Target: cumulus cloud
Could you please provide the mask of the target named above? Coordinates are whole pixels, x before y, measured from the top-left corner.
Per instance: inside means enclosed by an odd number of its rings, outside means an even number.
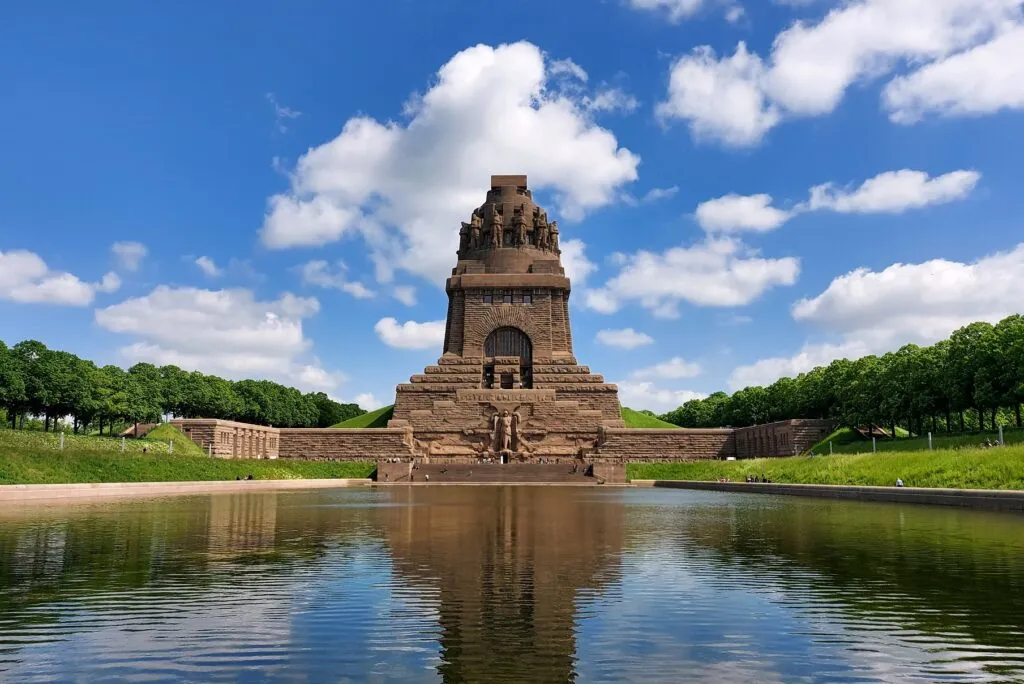
[[[596,270],[597,266],[586,257],[585,251],[586,247],[582,240],[575,238],[563,241],[560,245],[561,261],[566,275],[574,285],[583,285],[589,276]]]
[[[764,359],[733,371],[729,384],[733,389],[752,384],[767,384],[784,375],[792,375],[843,357],[853,358],[893,350],[906,343],[929,344],[946,337],[954,330],[977,320],[994,322],[1019,311],[1024,295],[1024,243],[1011,250],[990,255],[971,263],[937,259],[915,264],[894,264],[880,271],[861,268],[836,278],[816,297],[799,300],[791,309],[794,320],[813,324],[836,338],[836,342],[807,344],[795,356]]]
[[[596,341],[604,345],[624,349],[633,349],[654,343],[654,339],[650,336],[644,333],[636,331],[632,328],[627,328],[623,329],[606,329],[598,331],[596,335]]]
[[[209,277],[218,277],[223,274],[223,269],[219,268],[211,257],[201,256],[194,260],[195,265],[199,267],[204,274]]]
[[[898,213],[935,204],[942,204],[965,198],[976,186],[982,174],[972,170],[959,170],[930,179],[926,172],[905,169],[883,173],[866,181],[853,192],[835,188],[833,184],[815,186],[810,190],[809,210],[827,209],[841,213]]]
[[[313,260],[303,265],[299,269],[304,283],[325,288],[335,289],[349,294],[358,299],[374,298],[375,293],[360,282],[347,280],[347,268],[344,263],[339,262],[336,270],[332,271],[326,260]]]
[[[629,0],[629,5],[635,9],[659,13],[671,23],[677,23],[694,17],[703,10],[715,7],[721,7],[725,12],[725,19],[731,23],[737,23],[745,14],[743,7],[735,4],[729,0]]]
[[[684,302],[698,306],[728,307],[749,304],[773,287],[794,284],[800,271],[799,259],[792,257],[774,259],[761,257],[738,241],[726,238],[709,239],[689,247],[675,247],[659,253],[642,250],[630,255],[622,255],[620,272],[601,287],[585,294],[585,305],[601,313],[615,313],[624,302],[635,301],[658,317],[671,318],[678,316],[677,304]]]
[[[400,324],[394,317],[387,317],[379,320],[374,327],[375,332],[382,342],[389,346],[402,349],[420,349],[437,348],[439,351],[443,344],[445,332],[445,320],[423,322],[409,321]]]
[[[360,393],[354,398],[354,402],[360,407],[368,411],[372,411],[384,406],[383,402],[377,398],[371,393]]]
[[[688,362],[680,357],[674,357],[668,361],[634,371],[630,377],[637,380],[650,379],[682,379],[696,377],[702,373],[702,368],[698,363]]]
[[[131,272],[137,271],[148,252],[147,248],[142,243],[131,241],[120,241],[114,243],[111,248],[121,268]]]
[[[724,196],[703,202],[696,209],[695,216],[701,227],[708,232],[725,232],[742,231],[765,232],[775,229],[787,221],[793,213],[772,206],[772,197],[767,194],[759,194],[748,196],[729,194]]]
[[[640,410],[646,409],[660,413],[673,409],[690,400],[706,398],[707,394],[690,390],[676,390],[660,388],[650,381],[626,381],[616,382],[621,405]]]
[[[110,331],[131,336],[139,341],[121,349],[122,355],[130,361],[145,361],[160,365],[169,364],[233,378],[263,377],[293,385],[306,390],[328,390],[337,386],[343,378],[342,374],[325,371],[308,353],[312,344],[303,333],[303,320],[317,313],[320,305],[315,298],[302,298],[286,293],[276,300],[260,301],[247,289],[212,290],[193,288],[178,288],[161,285],[147,295],[96,310],[95,319],[100,326]]]
[[[114,272],[108,273],[97,283],[85,282],[71,273],[50,270],[43,259],[33,252],[21,250],[0,252],[0,298],[19,303],[49,304],[75,306],[86,306],[92,302],[97,292],[109,293],[118,290],[122,282]]]
[[[747,146],[758,144],[766,132],[786,118],[825,115],[834,110],[852,84],[887,77],[904,64],[910,71],[891,79],[884,88],[883,102],[894,122],[909,123],[932,111],[951,116],[982,114],[1005,108],[1024,108],[1021,86],[1021,0],[853,0],[836,6],[818,21],[797,21],[776,36],[768,60],[750,52],[742,41],[732,55],[718,57],[707,45],[677,59],[671,68],[667,98],[657,109],[663,120],[679,119],[687,122],[695,138],[709,138],[728,145]]]
[[[978,184],[982,175],[975,170],[959,170],[933,177],[922,171],[904,169],[881,173],[865,181],[854,190],[837,187],[833,182],[810,187],[808,200],[795,205],[792,209],[782,209],[775,207],[769,194],[744,195],[730,194],[700,203],[695,212],[695,217],[700,226],[709,233],[752,232],[767,232],[777,228],[796,215],[811,211],[827,211],[864,214],[881,213],[897,214],[908,210],[946,203],[966,198]]]
[[[583,93],[557,86],[553,77],[585,80],[585,72],[569,63],[548,61],[537,46],[521,42],[493,47],[481,44],[458,53],[438,71],[434,84],[405,105],[405,123],[383,122],[361,115],[348,120],[337,137],[311,149],[295,164],[288,191],[270,197],[261,235],[264,245],[273,248],[320,245],[359,233],[368,242],[381,278],[397,268],[441,282],[449,270],[457,245],[459,223],[481,202],[491,174],[499,170],[528,173],[532,188],[552,193],[554,210],[570,221],[615,200],[622,186],[636,179],[639,157],[619,145],[614,135],[593,121]]]
[[[415,287],[409,286],[395,286],[392,290],[392,296],[400,302],[408,306],[414,306],[417,302]]]

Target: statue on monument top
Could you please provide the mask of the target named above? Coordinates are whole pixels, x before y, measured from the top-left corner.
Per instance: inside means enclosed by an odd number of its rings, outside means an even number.
[[[550,229],[549,245],[551,250],[557,252],[559,251],[559,243],[558,245],[559,235],[557,220],[551,222]]]
[[[524,204],[520,210],[514,215],[513,222],[516,238],[516,244],[521,247],[528,245],[527,224],[526,217],[527,205]]]
[[[547,218],[545,212],[541,211],[538,216],[535,224],[536,244],[539,249],[546,249],[549,235],[549,230],[547,222]]]
[[[503,246],[503,218],[496,206],[492,204],[492,209],[491,213],[492,217],[491,228],[491,242],[493,247],[499,248]]]
[[[482,222],[481,218],[477,210],[474,210],[471,217],[469,236],[469,245],[472,250],[480,247],[481,230]]]

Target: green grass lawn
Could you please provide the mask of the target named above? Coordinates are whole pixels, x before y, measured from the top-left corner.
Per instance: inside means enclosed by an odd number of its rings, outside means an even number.
[[[1024,445],[1017,445],[987,449],[956,449],[895,452],[872,454],[843,454],[729,461],[704,461],[657,464],[629,464],[626,469],[630,479],[649,479],[713,481],[726,476],[733,482],[743,482],[747,475],[766,475],[772,482],[817,484],[893,486],[898,477],[908,486],[1024,490]]]
[[[828,454],[830,450],[828,442],[832,441],[832,452],[839,454],[872,453],[872,444],[870,439],[864,439],[850,428],[840,428],[812,448],[817,454]],[[948,435],[944,433],[933,433],[933,449],[940,450],[970,448],[977,447],[986,440],[994,442],[998,441],[998,431],[977,433]],[[877,452],[899,452],[928,450],[928,436],[922,437],[905,437],[894,440],[882,439],[876,440]],[[1024,431],[1005,427],[1003,437],[1007,445],[1024,444]]]
[[[647,428],[670,429],[678,429],[677,425],[664,421],[650,415],[624,407],[621,407],[621,414],[627,428]]]
[[[382,428],[386,427],[393,414],[394,406],[389,405],[336,424],[330,427],[337,428]]]
[[[359,478],[368,477],[376,467],[373,462],[333,462],[278,460],[220,459],[206,457],[201,449],[172,426],[166,425],[154,429],[146,438],[124,440],[125,452],[121,452],[121,438],[65,435],[63,452],[59,448],[59,434],[0,429],[0,484],[31,484],[232,480],[252,474],[255,479],[282,479]],[[173,455],[168,446],[168,440],[174,441]]]

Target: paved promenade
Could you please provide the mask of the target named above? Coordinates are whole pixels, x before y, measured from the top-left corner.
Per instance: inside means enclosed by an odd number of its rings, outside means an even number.
[[[36,485],[0,485],[0,504],[7,502],[74,500],[122,497],[143,497],[189,494],[330,488],[373,485],[372,479],[293,479],[289,480],[252,480],[110,483],[50,484]]]

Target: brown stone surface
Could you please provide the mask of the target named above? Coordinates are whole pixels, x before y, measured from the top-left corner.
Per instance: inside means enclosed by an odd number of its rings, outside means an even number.
[[[795,419],[736,429],[736,438],[735,455],[739,458],[774,457],[792,456],[803,453],[830,434],[833,429],[833,423],[827,420]]]
[[[193,441],[213,456],[223,458],[262,458],[273,459],[278,458],[280,446],[280,432],[277,428],[217,419],[175,419],[170,422]]]
[[[623,462],[646,462],[720,459],[735,456],[735,437],[733,429],[648,429],[610,428],[605,430],[597,452],[599,460],[617,460]]]
[[[354,429],[320,428],[282,428],[280,457],[311,460],[375,460],[383,458],[409,458],[412,454],[409,446],[407,430],[400,428],[376,428]]]
[[[413,452],[436,463],[499,458],[518,462],[557,457],[570,458],[595,451],[602,427],[623,427],[616,387],[575,361],[568,307],[571,285],[561,265],[557,221],[549,221],[545,210],[534,203],[524,175],[494,175],[484,203],[472,212],[468,223],[462,223],[458,260],[445,287],[449,300],[444,346],[439,361],[397,388],[392,427],[411,428]],[[508,411],[508,425],[498,418]]]

